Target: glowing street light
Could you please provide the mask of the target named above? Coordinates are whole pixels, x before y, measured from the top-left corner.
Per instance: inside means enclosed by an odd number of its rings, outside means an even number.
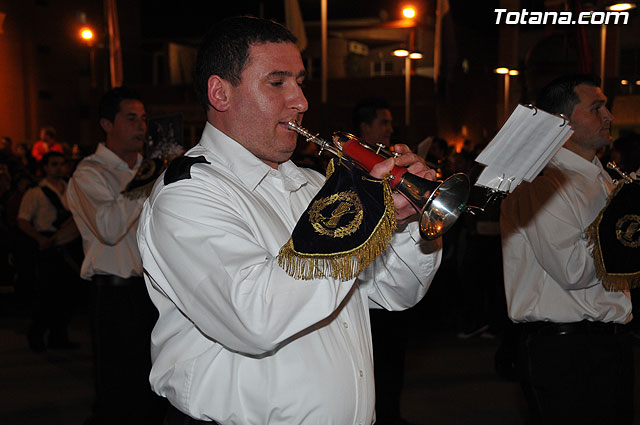
[[[397,49],[393,51],[393,55],[397,57],[406,57],[410,55],[410,54],[409,50],[403,49]]]
[[[411,6],[406,6],[408,7],[403,8],[402,13],[405,18],[411,19],[415,18],[416,14],[416,12],[415,8]]]
[[[618,3],[612,4],[606,7],[606,10],[613,11],[621,12],[622,11],[627,11],[635,8],[637,6],[633,3],[624,2],[622,3]]]
[[[423,55],[421,52],[417,51],[414,51],[409,54],[409,58],[414,60],[423,59]]]
[[[94,38],[94,34],[92,30],[88,27],[82,27],[80,31],[80,36],[83,40],[89,44],[93,43]]]

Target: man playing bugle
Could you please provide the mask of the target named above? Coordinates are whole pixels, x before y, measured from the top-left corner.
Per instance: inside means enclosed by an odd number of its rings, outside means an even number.
[[[291,276],[278,264],[277,257],[302,214],[323,185],[324,177],[313,171],[296,167],[289,159],[296,145],[297,134],[287,128],[290,120],[300,121],[308,105],[301,88],[306,74],[294,36],[281,25],[261,19],[240,16],[217,23],[202,41],[197,59],[197,88],[208,117],[200,142],[183,157],[174,160],[145,203],[137,234],[148,289],[160,315],[152,335],[152,388],[172,404],[166,424],[206,423],[233,424],[371,424],[374,420],[374,386],[368,308],[405,309],[422,299],[441,261],[440,243],[420,240],[414,209],[403,199],[394,194],[395,216],[401,229],[392,234],[389,247],[356,277],[343,281],[328,277],[300,280]],[[369,180],[381,179],[396,164],[420,176],[433,179],[433,172],[405,146],[397,146],[400,157],[386,160],[374,167]]]

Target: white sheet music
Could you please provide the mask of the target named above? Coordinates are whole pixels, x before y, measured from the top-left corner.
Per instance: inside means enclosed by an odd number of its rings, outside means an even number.
[[[483,186],[503,192],[511,192],[524,180],[529,182],[533,180],[573,133],[566,119],[535,108],[518,105],[509,118],[491,142],[477,157],[476,161],[486,166],[475,185]]]

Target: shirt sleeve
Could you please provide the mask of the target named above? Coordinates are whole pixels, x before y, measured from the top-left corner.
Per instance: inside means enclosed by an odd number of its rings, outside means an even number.
[[[388,310],[404,310],[416,304],[426,293],[440,264],[442,255],[442,238],[431,241],[427,241],[419,236],[418,223],[415,221],[410,223],[403,229],[395,233],[392,239],[390,247],[359,275],[359,281],[367,286],[371,308],[384,308]]]
[[[17,218],[22,219],[31,223],[32,223],[35,218],[36,213],[38,206],[38,194],[39,188],[32,188],[26,191],[20,203]]]
[[[190,180],[164,187],[152,205],[147,201],[146,209],[138,231],[138,242],[147,274],[153,279],[152,284],[169,298],[204,334],[233,351],[258,356],[270,352],[289,340],[312,330],[337,310],[345,298],[353,294],[354,280],[343,282],[326,279],[301,281],[293,279],[277,264],[277,258],[266,249],[264,240],[274,235],[271,229],[250,228],[233,204],[243,201],[218,189],[201,186]]]
[[[120,194],[118,188],[111,188],[98,169],[85,167],[77,169],[68,185],[66,195],[68,204],[71,211],[84,222],[93,234],[102,244],[112,246],[117,244],[127,233],[130,228],[136,224],[143,205],[143,199],[130,199]]]
[[[536,260],[548,275],[565,290],[582,289],[599,284],[595,277],[595,265],[587,239],[575,209],[580,207],[570,195],[567,187],[557,180],[543,175],[512,199],[504,199],[501,220],[501,226],[504,247],[509,249],[511,239],[519,237],[518,232],[528,242]]]

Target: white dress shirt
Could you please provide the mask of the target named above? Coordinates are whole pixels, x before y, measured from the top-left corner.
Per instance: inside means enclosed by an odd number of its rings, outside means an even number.
[[[66,200],[64,195],[64,191],[61,193],[45,179],[40,182],[38,187],[33,187],[26,191],[21,201],[17,218],[30,222],[37,232],[54,232],[59,230],[53,225],[57,218],[57,212],[56,208],[42,190],[41,187],[45,186],[51,189],[58,197],[65,208],[67,208]],[[65,189],[66,187],[66,182],[63,182]]]
[[[81,269],[81,278],[89,280],[95,274],[115,275],[124,278],[142,275],[142,266],[135,236],[138,218],[141,211],[144,199],[130,199],[120,193],[134,177],[142,160],[140,154],[133,170],[125,162],[103,144],[99,144],[96,152],[80,162],[69,182],[66,194],[68,204],[82,238],[85,257]]]
[[[429,243],[420,240],[416,223],[410,223],[405,231],[394,234],[391,247],[357,278],[344,282],[328,279],[302,281],[291,278],[277,263],[277,253],[290,236],[297,221],[325,180],[319,173],[286,162],[274,170],[208,123],[199,144],[185,154],[191,157],[204,156],[210,164],[197,163],[190,168],[190,177],[165,186],[161,176],[145,204],[139,225],[138,240],[150,296],[159,311],[159,319],[152,333],[152,369],[150,380],[155,391],[168,398],[173,405],[194,418],[217,421],[222,424],[320,424],[325,425],[372,424],[374,412],[374,385],[368,308],[374,306],[396,309],[409,308],[423,297],[441,261],[441,242]]]
[[[596,277],[595,264],[584,230],[592,223],[606,204],[607,197],[615,185],[596,157],[591,163],[568,149],[562,148],[550,162],[544,172],[531,183],[523,183],[502,202],[501,221],[505,289],[509,315],[515,322],[548,321],[562,323],[576,322],[584,320],[624,323],[631,319],[631,301],[625,292],[607,292]]]

